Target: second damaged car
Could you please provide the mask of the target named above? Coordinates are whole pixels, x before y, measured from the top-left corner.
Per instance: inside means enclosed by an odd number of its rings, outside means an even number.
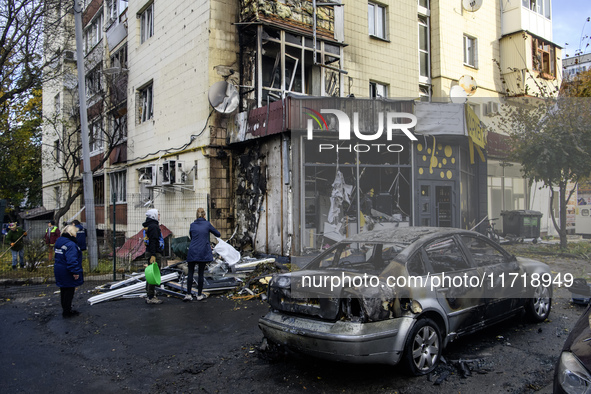
[[[549,316],[552,296],[552,279],[549,267],[538,261],[513,256],[496,243],[478,233],[466,230],[443,228],[412,227],[380,231],[363,232],[336,244],[315,258],[300,271],[276,275],[270,280],[268,299],[271,309],[258,323],[266,340],[271,344],[284,345],[299,352],[337,361],[369,363],[403,364],[412,375],[428,374],[437,366],[443,349],[450,341],[521,313],[534,322],[542,322]]]

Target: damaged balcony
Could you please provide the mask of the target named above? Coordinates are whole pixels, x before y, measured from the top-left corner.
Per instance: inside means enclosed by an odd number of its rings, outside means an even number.
[[[284,98],[287,93],[314,96],[341,96],[344,84],[342,76],[346,71],[342,69],[343,47],[343,18],[342,7],[332,3],[318,3],[310,1],[292,1],[282,3],[274,1],[247,1],[242,4],[241,20],[238,24],[240,33],[241,91],[241,108],[259,107]]]

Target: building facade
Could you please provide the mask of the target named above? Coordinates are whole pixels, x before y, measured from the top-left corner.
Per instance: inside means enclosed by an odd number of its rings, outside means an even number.
[[[309,0],[211,0],[199,2],[172,2],[161,0],[91,0],[84,6],[85,63],[90,136],[94,177],[97,227],[108,230],[114,209],[125,217],[125,231],[133,235],[140,227],[146,207],[179,207],[162,218],[175,236],[184,235],[198,205],[207,205],[212,223],[239,246],[264,253],[291,256],[318,250],[346,236],[371,228],[423,225],[474,228],[488,215],[497,215],[491,191],[496,188],[496,168],[503,168],[503,158],[491,155],[490,140],[496,141],[488,115],[496,111],[509,85],[520,89],[514,94],[530,94],[532,88],[518,80],[536,72],[546,84],[558,83],[559,49],[551,45],[545,8],[531,17],[527,0],[477,3],[463,7],[450,0],[423,0],[328,2]],[[66,197],[63,170],[50,164],[60,150],[50,144],[56,133],[46,125],[43,136],[48,153],[44,170],[44,206],[56,210]],[[338,130],[344,118],[360,129],[361,138],[344,145]],[[48,114],[65,105],[53,92],[44,98],[44,112]],[[57,114],[70,122],[62,130],[76,129],[75,104]],[[402,130],[412,119],[406,115],[417,116],[412,139]],[[75,216],[83,206],[77,201],[65,217]],[[378,136],[369,144],[366,134]],[[54,89],[66,91],[65,82]],[[539,52],[543,63],[535,63]]]

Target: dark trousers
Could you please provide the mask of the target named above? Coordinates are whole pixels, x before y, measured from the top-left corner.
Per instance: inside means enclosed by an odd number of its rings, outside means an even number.
[[[198,264],[198,276],[197,280],[198,290],[198,295],[202,295],[202,291],[204,282],[204,272],[207,262],[188,262],[188,266],[187,289],[187,294],[191,294],[192,287],[195,268],[195,265]]]
[[[72,311],[72,303],[75,292],[75,287],[61,287],[60,290],[61,305],[64,313],[68,313]]]
[[[146,289],[147,297],[148,299],[152,299],[155,295],[155,291],[156,285],[148,284],[150,283],[146,282]],[[161,260],[162,256],[159,252],[155,254],[156,258],[156,262],[158,265],[160,269],[161,267]],[[151,254],[148,258],[148,262],[151,257]]]

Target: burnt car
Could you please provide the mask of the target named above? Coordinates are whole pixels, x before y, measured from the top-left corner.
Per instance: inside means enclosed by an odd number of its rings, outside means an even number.
[[[591,393],[591,306],[588,306],[586,310],[578,320],[567,338],[556,366],[554,378],[554,393]]]
[[[544,321],[550,314],[552,291],[551,271],[547,265],[538,261],[512,256],[497,243],[476,232],[448,228],[409,227],[364,232],[337,243],[319,255],[299,271],[275,275],[269,282],[268,299],[270,310],[258,323],[268,345],[283,345],[300,352],[335,361],[367,363],[403,364],[411,374],[420,375],[431,372],[436,366],[446,345],[455,339],[521,313],[536,323]]]

